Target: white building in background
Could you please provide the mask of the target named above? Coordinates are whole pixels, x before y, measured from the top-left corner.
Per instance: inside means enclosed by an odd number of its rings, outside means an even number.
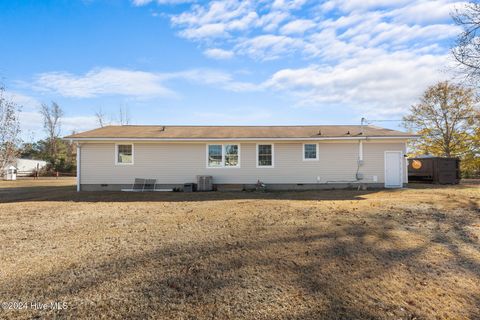
[[[28,159],[17,159],[16,161],[17,175],[20,176],[28,176],[35,172],[36,170],[40,170],[46,166],[47,162],[42,160]]]
[[[3,174],[4,180],[16,180],[17,172],[17,171],[15,167],[10,165],[3,169],[4,173]]]

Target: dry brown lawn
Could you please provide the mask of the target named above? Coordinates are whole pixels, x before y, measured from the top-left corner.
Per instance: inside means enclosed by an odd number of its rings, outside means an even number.
[[[72,180],[52,180],[0,182],[0,302],[21,302],[27,305],[21,310],[0,309],[0,318],[14,319],[48,318],[185,319],[480,319],[480,185],[464,185],[444,187],[420,186],[411,189],[372,191],[323,191],[311,192],[166,194],[100,193],[76,193]],[[35,308],[31,303],[65,302],[68,308],[60,310]]]

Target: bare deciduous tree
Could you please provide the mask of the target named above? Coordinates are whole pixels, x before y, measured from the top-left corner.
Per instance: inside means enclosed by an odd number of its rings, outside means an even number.
[[[100,127],[104,127],[106,125],[105,114],[102,110],[102,108],[98,108],[100,109],[96,112],[95,111],[95,116],[97,120],[97,122]]]
[[[129,110],[130,109],[126,106],[120,106],[118,110],[118,114],[117,116],[110,114],[109,119],[108,121],[107,118],[107,114],[103,112],[102,108],[100,108],[95,112],[95,116],[97,121],[97,124],[101,127],[103,127],[107,125],[114,124],[127,125],[131,123],[131,118]]]
[[[0,171],[1,169],[0,176],[3,175],[3,168],[8,165],[14,163],[18,150],[18,146],[21,141],[20,136],[20,128],[19,115],[20,107],[6,97],[4,87],[0,85]]]
[[[457,8],[452,15],[455,23],[463,28],[463,31],[458,38],[455,46],[452,50],[453,55],[455,58],[465,70],[467,74],[471,79],[480,80],[480,3],[476,2],[471,2],[459,9]]]
[[[128,107],[120,107],[119,110],[119,121],[120,125],[128,125],[130,122],[131,121]]]
[[[49,150],[52,160],[56,160],[58,151],[57,140],[59,138],[61,127],[61,118],[63,115],[63,111],[60,106],[56,102],[52,102],[50,106],[46,104],[42,104],[41,111],[40,111],[43,118],[44,126],[45,131],[48,135]]]

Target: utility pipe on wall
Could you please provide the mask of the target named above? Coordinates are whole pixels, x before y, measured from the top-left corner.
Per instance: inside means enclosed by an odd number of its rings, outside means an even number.
[[[77,192],[80,192],[81,188],[81,149],[80,144],[77,144],[77,153],[76,157],[77,167],[76,173],[77,173],[76,179],[77,185]]]

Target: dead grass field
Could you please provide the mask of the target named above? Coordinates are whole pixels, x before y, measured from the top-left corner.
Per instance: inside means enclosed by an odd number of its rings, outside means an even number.
[[[28,308],[20,310],[0,310],[0,319],[63,318],[219,319],[480,319],[480,185],[372,191],[324,191],[310,192],[171,194],[93,193],[76,193],[71,179],[6,182],[0,182],[0,302],[27,302]],[[68,308],[63,310],[37,310],[29,306],[31,302],[50,303],[67,302]]]

